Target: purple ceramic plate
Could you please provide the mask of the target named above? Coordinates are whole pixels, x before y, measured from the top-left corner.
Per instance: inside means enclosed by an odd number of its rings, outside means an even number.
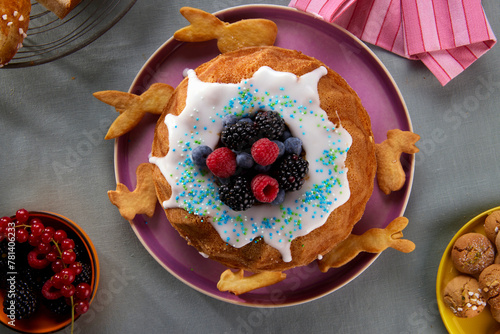
[[[231,22],[249,18],[265,18],[274,21],[278,27],[277,46],[301,51],[320,60],[344,77],[358,94],[371,117],[376,143],[385,140],[387,130],[397,128],[411,131],[411,122],[403,99],[393,79],[378,59],[362,42],[345,30],[308,14],[287,7],[270,5],[251,5],[231,8],[216,14],[224,21]],[[298,304],[313,300],[339,289],[363,272],[375,259],[376,255],[363,253],[341,268],[321,273],[315,264],[286,271],[287,279],[275,285],[238,296],[219,291],[216,286],[221,274],[226,268],[218,263],[204,258],[181,238],[168,222],[159,204],[155,214],[150,220],[138,215],[133,221],[132,227],[144,246],[157,261],[172,274],[186,284],[203,293],[226,302],[248,306],[277,307]],[[183,69],[195,68],[219,54],[215,41],[196,43],[183,43],[170,39],[148,60],[137,76],[129,91],[140,95],[154,82],[162,82],[176,87],[183,78]],[[147,115],[134,130],[118,139],[115,148],[116,180],[133,189],[136,184],[135,170],[139,164],[148,161],[157,117]],[[402,190],[386,196],[376,186],[362,219],[355,227],[354,233],[360,234],[371,228],[384,228],[395,218],[403,214],[409,197],[413,177],[414,161],[412,157],[404,157],[404,165],[408,181]]]

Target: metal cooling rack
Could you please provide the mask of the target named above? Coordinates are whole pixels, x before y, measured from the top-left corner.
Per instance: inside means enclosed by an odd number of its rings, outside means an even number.
[[[124,16],[137,0],[84,0],[76,7],[62,20],[33,0],[27,37],[23,40],[23,46],[16,55],[4,68],[28,67],[43,64],[66,56],[86,46],[102,35]]]

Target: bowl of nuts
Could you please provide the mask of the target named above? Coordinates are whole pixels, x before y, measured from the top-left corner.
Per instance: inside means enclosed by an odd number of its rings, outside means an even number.
[[[70,325],[73,329],[74,322],[80,315],[87,312],[96,293],[100,274],[97,252],[89,237],[77,224],[65,217],[55,213],[20,209],[14,215],[0,218],[0,300],[2,307],[0,314],[0,322],[11,329],[23,333],[48,333],[56,331]]]

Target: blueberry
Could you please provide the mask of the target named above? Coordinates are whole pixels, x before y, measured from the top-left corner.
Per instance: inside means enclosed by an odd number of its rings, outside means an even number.
[[[239,119],[235,116],[231,114],[225,115],[222,121],[223,126],[225,127],[229,125],[232,125],[237,123]]]
[[[209,147],[205,145],[201,145],[192,150],[192,159],[195,164],[200,167],[206,167],[206,160],[208,156],[212,153],[212,149]]]
[[[254,165],[254,161],[251,155],[252,154],[250,154],[246,152],[241,152],[237,154],[236,158],[237,166],[239,166],[243,168],[250,168]]]
[[[287,139],[286,139],[284,143],[286,152],[292,154],[300,155],[300,154],[302,150],[302,142],[299,138],[295,137],[291,137]]]
[[[285,191],[284,189],[280,189],[278,193],[276,198],[270,203],[274,205],[278,205],[282,203],[284,203],[283,202],[285,198]]]
[[[284,141],[289,138],[293,136],[291,134],[290,131],[286,130],[285,130],[282,135],[282,140]]]
[[[264,173],[268,172],[271,168],[272,165],[263,166],[258,164],[255,164],[254,168],[257,172]]]
[[[277,144],[279,149],[278,158],[279,158],[284,155],[285,151],[285,146],[283,142],[276,140],[271,141]]]
[[[243,117],[245,118],[241,118],[239,121],[238,119],[238,123],[242,123],[245,122],[251,124],[255,123],[253,121],[253,120],[247,117]]]

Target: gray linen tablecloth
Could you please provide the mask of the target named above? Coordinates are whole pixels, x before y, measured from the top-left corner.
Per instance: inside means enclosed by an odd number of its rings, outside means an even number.
[[[178,10],[186,5],[212,12],[235,5],[254,3],[250,1],[178,1],[144,0],[138,2],[120,22],[89,46],[64,58],[37,67],[0,70],[0,215],[10,215],[20,207],[58,212],[77,221],[91,237],[99,252],[101,275],[99,291],[90,311],[77,321],[76,332],[81,333],[425,333],[446,333],[438,311],[435,293],[436,274],[442,253],[455,232],[472,217],[486,210],[500,205],[500,50],[497,46],[443,88],[422,63],[406,60],[377,47],[369,46],[392,74],[404,97],[416,132],[421,135],[413,188],[405,215],[411,222],[403,233],[418,246],[412,254],[403,254],[391,249],[384,252],[363,274],[341,289],[316,301],[297,306],[274,309],[249,308],[226,303],[201,294],[178,280],[157,263],[141,244],[129,225],[108,200],[107,191],[115,188],[113,157],[114,143],[102,139],[109,123],[116,115],[91,96],[94,91],[113,89],[126,91],[143,64],[175,31],[187,23]],[[500,1],[484,0],[483,4],[494,31],[500,35]],[[273,4],[288,5],[288,0],[275,0]],[[0,332],[11,332],[1,326]]]

